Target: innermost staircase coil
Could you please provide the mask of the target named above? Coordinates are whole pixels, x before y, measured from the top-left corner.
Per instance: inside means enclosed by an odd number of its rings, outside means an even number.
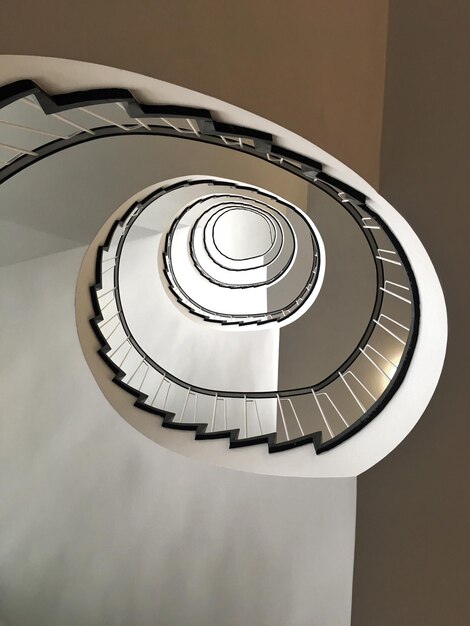
[[[313,302],[320,273],[320,265],[324,263],[324,252],[320,253],[319,235],[310,219],[296,207],[273,195],[253,187],[224,181],[208,180],[190,184],[192,200],[177,213],[166,236],[163,255],[164,269],[170,288],[178,302],[193,314],[207,321],[227,325],[241,325],[287,322],[294,314],[306,309]],[[161,202],[168,201],[167,197],[153,201],[146,210],[158,211]],[[232,258],[222,252],[221,247],[231,250]]]

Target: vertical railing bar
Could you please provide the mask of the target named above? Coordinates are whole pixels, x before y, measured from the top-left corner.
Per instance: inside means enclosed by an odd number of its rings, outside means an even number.
[[[368,389],[360,380],[351,370],[347,370],[349,371],[345,372],[345,375],[350,374],[363,388],[374,401],[378,400],[377,399]]]
[[[151,131],[151,130],[150,126],[145,123],[141,118],[131,118],[134,119],[138,122],[138,124],[144,128],[149,131]]]
[[[171,386],[172,383],[168,381],[167,380],[168,386],[164,402],[163,406],[163,410],[165,410],[168,397]]]
[[[88,108],[84,107],[79,107],[79,110],[92,116],[104,122],[113,126],[115,126],[123,130],[127,131],[130,129],[125,126],[117,122],[111,120],[93,111],[90,111]]]
[[[331,398],[328,393],[324,392],[322,392],[317,395],[319,396],[323,395],[326,396],[329,401],[336,411],[343,422],[346,426],[347,427],[349,427],[349,425]]]
[[[380,290],[395,297],[400,300],[401,300],[409,304],[411,304],[411,301],[401,296],[390,290],[383,287],[380,287]]]
[[[382,358],[388,362],[396,369],[397,369],[397,365],[391,361],[388,357],[384,355],[376,349],[370,344],[367,344],[365,348],[367,348],[368,347]]]
[[[302,436],[305,434],[302,427],[300,423],[300,421],[294,407],[291,399],[289,397],[288,399],[288,403],[289,401],[292,410],[295,417]]]
[[[277,395],[277,399],[283,425],[287,439],[288,440],[290,440],[290,438],[287,427],[285,419],[284,413],[280,399],[278,393]]]
[[[373,322],[379,326],[403,345],[406,345],[405,342],[377,320],[374,319]]]
[[[129,340],[127,336],[118,347],[113,350],[109,353],[106,355],[110,358],[117,353],[124,344]]]
[[[196,421],[197,411],[198,404],[198,400],[199,394],[197,393],[192,394],[195,396],[195,401],[193,415],[193,423],[197,422]]]
[[[217,392],[215,395],[213,413],[212,415],[211,432],[214,432],[215,420],[216,412],[218,397]]]
[[[331,438],[335,437],[334,436],[333,432],[327,420],[323,410],[315,392],[312,388],[311,390],[312,394],[315,400],[324,422],[327,428]]]
[[[121,326],[121,324],[119,320],[117,324],[106,338],[106,340],[107,342],[114,333],[117,329],[117,328]]]
[[[114,287],[111,289],[110,289],[103,293],[97,294],[97,297],[98,299],[114,291],[115,291],[116,288]]]
[[[376,368],[379,371],[389,380],[391,380],[391,377],[377,364],[375,362],[362,348],[359,348],[361,352]],[[367,349],[367,344],[366,347]]]
[[[134,120],[141,126],[147,129],[147,130],[151,130],[149,126],[140,119],[138,118],[131,118],[128,113],[125,107],[122,103],[118,102],[114,103],[120,108],[128,115],[130,120]]]
[[[67,139],[66,136],[59,135],[52,133],[43,130],[30,127],[3,120],[0,120],[0,124],[1,124],[17,129],[35,133],[54,138],[59,139]]]
[[[377,226],[367,226],[364,221],[368,221],[373,219],[375,218],[369,217],[361,217],[361,219],[363,223],[363,228],[368,229],[381,229],[380,226],[376,225]]]
[[[5,159],[1,161],[1,167],[3,167],[16,159],[19,153],[15,153],[17,154],[12,154],[10,158]]]
[[[229,142],[224,136],[220,135],[219,136],[222,140],[227,146],[231,146],[238,145],[238,141],[236,140]]]
[[[100,305],[100,310],[103,311],[112,303],[117,301],[115,299],[113,296],[108,303],[107,303],[103,306]]]
[[[166,119],[162,117],[160,119],[166,124],[170,127],[177,131],[178,133],[183,134],[184,134],[184,130],[179,128],[171,123]]]
[[[392,318],[383,313],[382,312],[379,316],[379,321],[381,317],[383,317],[387,319],[393,323],[404,329],[409,332],[410,329],[406,326],[398,322]]]
[[[254,402],[257,419],[261,435],[263,434],[262,425],[261,427],[261,422],[259,414],[257,401],[255,398]]]
[[[26,154],[32,156],[38,156],[38,153],[27,149],[17,147],[9,144],[1,143],[0,144],[0,148],[1,148],[13,151],[20,154]]]
[[[61,115],[56,113],[52,113],[51,116],[83,132],[93,135],[96,134],[91,130],[81,126],[69,120]],[[38,104],[27,99],[22,99],[22,101],[31,106],[42,111],[42,107]]]
[[[228,429],[227,414],[227,402],[226,404],[227,399],[225,398],[223,398],[224,408],[224,427],[226,431]]]
[[[402,265],[400,262],[390,259],[383,257],[379,255],[377,256],[376,254],[376,259],[400,266]]]
[[[100,330],[101,329],[110,321],[119,315],[119,311],[118,311],[111,317],[106,320],[103,320],[104,323],[100,322],[97,324],[103,324],[100,326]]]
[[[163,384],[166,379],[166,374],[165,374],[159,384],[157,389],[151,402],[151,406],[153,406],[156,398]]]
[[[118,366],[118,367],[120,370],[122,366],[130,352],[132,348],[132,345],[130,345],[129,348],[124,357]]]
[[[244,413],[245,433],[245,438],[248,438],[248,425],[247,408],[247,404],[246,395],[244,395]]]
[[[365,408],[357,397],[354,393],[353,391],[341,372],[339,372],[339,374],[342,380],[359,406],[363,412],[367,412]]]
[[[127,382],[127,383],[129,386],[132,380],[139,370],[142,365],[145,361],[145,358],[143,358],[141,362],[139,364],[137,368]]]
[[[150,368],[149,364],[146,363],[147,368],[144,375],[140,385],[138,389],[140,392],[142,388],[146,379],[148,373],[150,369]]]
[[[389,280],[385,280],[384,283],[385,285],[390,284],[394,286],[396,286],[402,289],[404,289],[408,291],[410,290],[410,288],[406,286],[400,284]]]
[[[274,158],[268,153],[266,153],[267,160],[274,163],[281,164],[283,163],[284,159],[283,157],[278,158]]]
[[[200,134],[194,125],[192,121],[188,118],[186,118],[188,123],[192,129],[195,134],[196,134],[199,138]]]
[[[182,422],[184,417],[184,414],[186,409],[189,396],[191,392],[191,388],[189,387],[186,395],[182,411],[179,421]]]

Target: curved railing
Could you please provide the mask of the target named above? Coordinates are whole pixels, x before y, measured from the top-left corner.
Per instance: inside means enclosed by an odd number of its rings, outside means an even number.
[[[383,296],[397,299],[408,307],[411,316],[412,295],[410,287],[387,279],[387,270],[381,272],[382,282],[378,284],[376,304],[368,326],[356,348],[340,368],[318,383],[293,389],[256,392],[240,392],[203,388],[184,381],[163,368],[141,349],[126,323],[119,294],[119,260],[126,235],[141,212],[161,194],[171,192],[172,187],[157,192],[131,209],[120,221],[116,222],[105,245],[97,257],[97,278],[110,269],[106,264],[111,263],[115,282],[111,287],[98,280],[92,291],[96,316],[92,323],[103,346],[101,353],[106,360],[120,359],[116,379],[120,385],[138,395],[137,405],[142,408],[160,414],[165,413],[164,425],[178,428],[195,429],[197,438],[230,436],[232,446],[267,441],[272,452],[310,441],[314,442],[318,452],[329,449],[361,428],[381,410],[393,389],[404,373],[412,339],[412,328],[387,314]],[[309,397],[312,405],[308,410],[317,409],[323,423],[322,431],[308,432],[304,429],[305,416],[294,405],[301,396]],[[275,400],[280,415],[283,433],[264,431],[260,414],[267,414],[262,402]],[[354,366],[360,359],[362,373],[366,364],[375,375],[378,371],[387,383],[380,398],[368,388],[367,376],[359,375]],[[361,414],[353,420],[339,408],[337,383],[345,389]],[[389,335],[403,351],[399,361],[379,349],[376,340],[380,332]],[[396,250],[377,248],[375,256],[377,262],[404,269]],[[381,229],[376,220],[363,219],[359,211],[359,220],[367,231]],[[124,367],[131,351],[135,351],[140,359],[133,371]],[[201,415],[201,396],[213,398],[211,411]],[[334,429],[328,415],[328,409],[335,412],[342,426],[340,433]],[[111,319],[119,319],[107,334],[103,330]],[[160,374],[159,381],[147,379],[151,369]],[[194,406],[191,421],[186,419],[190,401]],[[170,390],[175,396],[170,408],[175,409],[167,412]],[[110,342],[120,323],[123,333]],[[137,377],[142,377],[141,385],[134,387],[130,384]],[[231,400],[231,421],[227,415],[227,399]],[[103,315],[103,309],[110,306],[114,297],[115,308],[108,308],[108,315]],[[155,393],[147,393],[146,383],[155,387]],[[100,299],[108,294],[111,298],[103,305]],[[229,422],[237,424],[236,428],[229,428]],[[255,426],[259,431],[253,434]]]
[[[292,264],[297,247],[296,240],[290,223],[274,207],[270,207],[267,202],[255,201],[273,214],[267,213],[283,221],[291,239],[291,247],[285,260],[281,260],[280,266],[270,278],[253,282],[248,281],[244,284],[238,283],[240,274],[259,269],[267,272],[280,258],[279,253],[272,258],[267,259],[265,254],[257,266],[241,268],[228,266],[228,260],[224,260],[225,265],[221,265],[219,260],[214,259],[208,247],[207,238],[216,246],[212,232],[208,235],[207,226],[218,213],[219,207],[225,208],[242,206],[246,211],[250,205],[242,203],[251,200],[241,193],[248,188],[238,183],[233,184],[233,189],[242,195],[236,195],[216,193],[217,186],[227,184],[211,180],[210,184],[215,187],[214,194],[204,195],[203,202],[209,205],[200,216],[196,218],[190,231],[188,248],[193,265],[203,277],[216,286],[229,289],[264,288],[280,280]],[[184,209],[174,221],[166,237],[165,247],[163,255],[164,263],[164,271],[172,291],[180,304],[186,307],[193,314],[198,315],[206,321],[228,325],[264,324],[287,319],[300,308],[311,294],[316,282],[321,261],[318,254],[318,245],[315,233],[310,229],[307,221],[293,205],[283,205],[296,213],[308,229],[313,252],[312,265],[305,286],[292,301],[282,307],[259,313],[223,313],[204,306],[191,297],[179,283],[173,267],[172,242],[179,224],[191,214],[191,210],[201,202],[197,200]],[[194,242],[196,230],[202,219],[207,220],[203,228],[203,238],[202,245],[209,259],[228,273],[235,275],[232,283],[220,281],[203,268],[196,252]],[[279,240],[280,252],[285,244],[286,235],[281,227]],[[271,197],[279,202],[275,196],[263,192],[264,196]]]
[[[276,145],[269,134],[216,121],[208,111],[183,107],[139,104],[129,90],[107,89],[50,96],[32,81],[20,81],[0,88],[0,183],[40,160],[72,146],[110,136],[150,134],[171,136],[200,141],[247,153],[301,177],[330,196],[348,211],[360,229],[374,259],[377,285],[375,301],[369,322],[356,347],[338,368],[323,380],[298,388],[246,393],[197,387],[176,377],[144,353],[131,334],[122,313],[118,283],[119,257],[127,232],[146,205],[145,201],[135,205],[114,225],[97,256],[96,283],[91,289],[95,317],[91,322],[102,345],[100,353],[115,374],[115,381],[136,397],[138,407],[162,416],[164,426],[196,430],[196,439],[229,436],[231,447],[267,441],[271,452],[313,441],[318,453],[328,450],[360,430],[385,407],[403,380],[412,356],[419,328],[419,301],[417,285],[409,262],[398,240],[382,219],[369,207],[363,194],[325,173],[320,163]],[[37,115],[33,125],[19,124],[11,108],[23,107]],[[381,394],[369,389],[368,379],[373,374],[384,381]],[[276,415],[276,430],[265,430],[273,411]],[[383,335],[394,345],[390,352],[381,349]],[[312,411],[317,413],[317,428],[312,429]],[[276,323],[273,317],[255,323]],[[398,317],[395,309],[398,302],[401,308]]]

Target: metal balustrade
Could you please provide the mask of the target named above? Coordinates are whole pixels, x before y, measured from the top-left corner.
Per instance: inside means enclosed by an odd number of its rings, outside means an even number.
[[[250,289],[249,296],[258,288],[267,288],[275,282],[279,283],[288,272],[293,270],[293,259],[299,246],[290,222],[274,208],[256,198],[246,196],[247,188],[239,188],[236,184],[232,184],[232,191],[239,191],[240,195],[231,194],[218,189],[219,185],[214,182],[214,192],[209,195],[205,194],[202,200],[191,203],[175,220],[166,238],[164,254],[164,271],[173,292],[180,303],[188,308],[191,313],[200,316],[207,321],[229,325],[264,324],[287,318],[301,307],[311,295],[317,278],[320,261],[315,233],[311,231],[304,217],[299,216],[298,221],[301,226],[308,229],[312,263],[304,288],[282,307],[260,312],[252,312],[237,313],[233,311],[224,313],[214,306],[210,308],[194,297],[180,284],[175,267],[177,255],[172,253],[174,240],[178,232],[179,224],[183,222],[187,227],[194,209],[203,211],[201,215],[197,212],[191,227],[187,246],[185,241],[181,243],[182,256],[189,248],[189,257],[193,266],[203,277],[220,288],[220,297],[222,304],[227,295],[225,289]],[[223,259],[224,266],[210,249],[210,245],[215,244],[213,232],[208,227],[221,211],[237,210],[253,210],[258,205],[263,208],[267,217],[277,217],[280,233],[278,250],[275,249],[276,240],[267,254],[255,259],[246,259],[250,263],[241,268],[242,262],[231,262],[228,258]],[[196,251],[196,228],[201,231],[202,238]],[[222,281],[216,277],[221,266],[226,280]],[[296,207],[285,205],[286,210],[297,213]],[[207,261],[212,264],[213,270],[211,276],[208,271]],[[260,270],[267,275],[263,280],[259,280]],[[245,298],[243,294],[238,297],[241,302]],[[244,278],[245,282],[241,284],[240,279]],[[248,201],[255,202],[253,206]],[[267,277],[268,272],[273,276]],[[272,249],[274,254],[270,255]]]
[[[309,387],[281,391],[273,390],[259,393],[239,392],[198,388],[176,378],[153,362],[146,360],[124,326],[113,338],[104,337],[110,351],[103,349],[103,355],[108,359],[123,355],[117,366],[124,375],[119,381],[129,387],[134,377],[143,376],[140,386],[132,388],[139,392],[138,406],[146,410],[166,412],[165,425],[185,425],[196,428],[198,438],[223,434],[230,430],[232,445],[239,445],[242,441],[269,440],[271,450],[284,449],[290,444],[297,444],[321,432],[321,444],[319,437],[314,438],[319,452],[329,448],[367,419],[380,403],[383,394],[397,377],[406,345],[410,342],[411,331],[408,325],[413,313],[411,287],[387,279],[385,271],[383,285],[378,287],[378,292],[389,295],[392,300],[397,296],[393,288],[409,293],[409,298],[397,298],[406,308],[399,320],[392,317],[387,301],[381,298],[379,314],[372,317],[364,339],[344,365],[327,379]],[[122,242],[133,222],[153,199],[141,202],[114,231],[112,242],[118,233]],[[98,308],[102,321],[95,323],[100,333],[107,322],[119,316],[119,305],[116,301],[113,308],[108,300],[105,305]],[[94,288],[98,301],[105,293],[113,298],[116,293],[115,286],[99,284]],[[110,255],[97,260],[106,273],[106,262],[116,262],[113,251],[121,246],[115,243],[106,250]],[[276,433],[263,429],[263,423],[269,423],[269,414],[279,416]],[[191,421],[185,422],[190,398],[194,405]],[[220,412],[218,403],[223,403],[225,420],[215,418]],[[159,372],[160,378],[153,381],[148,374],[152,369]],[[213,412],[207,410],[207,397],[213,397]],[[383,340],[384,333],[393,339],[394,344]],[[406,271],[402,268],[402,281],[407,281]],[[253,403],[254,412],[247,409],[247,403]],[[114,264],[116,280],[118,275],[118,266]],[[374,380],[374,389],[370,388],[369,380]],[[304,402],[310,397],[310,406]],[[227,410],[231,415],[227,421]]]
[[[137,398],[136,405],[163,418],[163,426],[196,430],[196,439],[229,436],[232,447],[266,441],[273,452],[313,441],[318,454],[328,450],[353,435],[377,415],[400,385],[411,359],[419,327],[419,296],[413,272],[399,242],[381,218],[369,207],[363,194],[326,174],[319,163],[275,145],[273,137],[255,130],[236,127],[215,120],[209,112],[181,107],[139,104],[129,91],[116,89],[50,96],[29,80],[0,87],[0,183],[41,159],[77,144],[115,135],[153,134],[216,144],[226,149],[243,151],[303,178],[342,204],[360,228],[375,260],[377,283],[376,297],[369,323],[359,343],[340,367],[322,380],[299,388],[253,392],[239,392],[198,387],[177,378],[142,351],[127,327],[121,306],[119,288],[119,260],[123,242],[132,225],[147,205],[145,200],[135,204],[114,224],[97,256],[96,283],[90,290],[95,314],[92,325],[102,345],[100,353],[115,374],[115,381]],[[173,291],[180,302],[203,320],[231,325],[240,323],[241,316],[222,315],[194,304],[177,286],[168,249],[173,240],[169,235],[164,257],[166,275]],[[312,264],[310,278],[292,305],[246,318],[249,323],[274,325],[283,321],[308,297],[315,283],[317,264],[322,262],[316,254]],[[191,244],[189,251],[201,276],[206,272]],[[226,289],[230,284],[221,280],[219,287]]]

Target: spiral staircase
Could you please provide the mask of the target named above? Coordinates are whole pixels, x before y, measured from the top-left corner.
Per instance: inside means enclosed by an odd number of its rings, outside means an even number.
[[[128,89],[105,88],[50,95],[31,80],[20,80],[1,87],[0,183],[6,181],[38,162],[83,144],[122,136],[128,140],[151,136],[158,140],[162,162],[169,158],[171,146],[192,151],[191,168],[173,166],[171,178],[157,182],[152,190],[117,210],[103,240],[95,240],[95,283],[89,288],[94,314],[90,322],[101,345],[99,351],[116,383],[134,397],[137,408],[155,415],[165,427],[195,431],[195,439],[229,438],[231,448],[266,442],[271,453],[312,442],[318,455],[346,441],[373,420],[389,403],[406,375],[420,330],[420,296],[412,266],[397,236],[359,190],[326,172],[323,163],[280,145],[270,133],[215,120],[210,111],[186,106],[141,103]],[[294,186],[301,205],[252,181],[266,182],[284,176],[284,189]],[[173,333],[179,335],[179,349],[173,350],[164,339]],[[325,300],[334,290],[348,294],[340,302]],[[282,347],[292,340],[296,353]],[[319,349],[326,332],[330,340]],[[222,168],[213,165],[229,158]],[[185,355],[196,355],[191,363]]]
[[[201,582],[200,564],[216,545],[224,567],[234,571],[229,596],[248,571],[237,550],[244,532],[251,538],[250,561],[257,582],[280,561],[304,563],[306,575],[296,576],[299,595],[315,598],[314,618],[325,624],[349,624],[354,549],[355,479],[398,445],[419,419],[437,384],[446,348],[446,316],[442,292],[427,252],[404,219],[360,177],[319,148],[271,122],[211,98],[144,77],[102,67],[54,59],[25,60],[0,87],[0,203],[3,209],[0,254],[6,262],[0,277],[5,299],[5,344],[11,357],[3,382],[20,450],[27,449],[24,484],[35,486],[36,459],[47,469],[38,508],[30,504],[44,541],[22,542],[25,553],[12,552],[10,568],[29,560],[29,554],[49,554],[66,545],[67,577],[77,565],[101,603],[103,586],[88,577],[90,561],[100,572],[107,562],[120,586],[111,606],[132,604],[138,592],[128,581],[135,576],[149,610],[137,609],[143,623],[154,624],[154,607],[177,617],[175,623],[209,623],[205,610],[196,618],[186,611],[196,604],[188,599]],[[260,624],[266,617],[265,605],[275,602],[268,623],[288,624],[292,611],[272,589],[286,589],[292,578],[286,567],[279,585],[268,583]],[[255,611],[238,607],[233,622],[224,611],[217,623],[256,623]],[[39,526],[45,493],[50,495],[54,537]],[[105,521],[98,545],[85,529],[97,510]],[[231,579],[216,568],[204,574],[213,587]],[[55,614],[57,624],[72,613],[66,605]],[[181,555],[184,572],[168,574]],[[133,544],[122,561],[117,546]],[[40,231],[53,233],[41,249]],[[155,555],[167,555],[161,573]],[[68,580],[71,597],[76,598],[76,582]],[[215,471],[213,464],[243,472]],[[293,528],[299,540],[284,541]],[[217,506],[225,505],[222,527]],[[172,593],[154,596],[162,586]],[[166,549],[177,544],[176,555]]]
[[[216,284],[214,274],[209,281],[218,287],[203,290],[208,277],[199,275],[201,264],[215,261],[210,256],[210,246],[216,249],[213,234],[204,232],[225,205],[226,210],[235,210],[241,200],[247,201],[247,191],[259,195],[260,191],[241,189],[238,185],[197,179],[163,187],[129,210],[113,226],[103,247],[99,249],[96,268],[97,282],[91,289],[96,315],[92,322],[102,345],[101,354],[116,373],[115,381],[137,397],[136,404],[141,408],[163,416],[166,427],[194,429],[198,439],[229,436],[231,446],[268,442],[270,452],[312,441],[318,452],[327,449],[365,424],[377,411],[377,401],[396,376],[401,361],[409,357],[416,314],[406,271],[390,241],[374,242],[377,273],[381,281],[378,286],[374,313],[359,345],[342,368],[319,383],[297,389],[264,391],[238,391],[222,389],[209,389],[182,381],[157,363],[158,353],[152,358],[135,336],[145,325],[144,321],[124,312],[133,305],[132,298],[126,301],[121,292],[132,287],[133,281],[152,286],[158,277],[145,276],[145,266],[152,268],[152,247],[148,247],[150,258],[140,260],[133,248],[127,254],[127,268],[124,264],[126,240],[137,242],[132,232],[138,228],[153,228],[158,234],[152,244],[155,250],[169,216],[159,202],[163,197],[171,207],[187,206],[172,223],[165,238],[162,273],[168,281],[168,289],[177,303],[206,322],[218,323],[223,326],[277,325],[288,322],[291,315],[311,304],[315,294],[315,281],[324,253],[319,255],[313,231],[303,241],[296,233],[307,221],[290,222],[293,234],[290,247],[283,240],[281,264],[287,275],[281,282],[278,271],[267,262],[262,268],[272,273],[286,305],[272,310],[261,301],[262,310],[257,310],[256,290],[269,293],[269,282],[237,284],[239,269],[224,267],[224,284]],[[362,212],[357,219],[363,231],[384,230]],[[150,312],[135,304],[134,309],[145,317],[159,319],[159,303],[156,299]],[[186,258],[186,252],[197,248],[206,253],[203,259]],[[294,255],[302,260],[302,275],[292,278],[295,271]],[[291,285],[302,284],[301,290],[290,295],[285,285]],[[195,301],[202,294],[216,311]],[[308,250],[295,250],[295,241],[309,244]],[[202,216],[204,223],[197,227]],[[384,273],[384,266],[392,269]]]

